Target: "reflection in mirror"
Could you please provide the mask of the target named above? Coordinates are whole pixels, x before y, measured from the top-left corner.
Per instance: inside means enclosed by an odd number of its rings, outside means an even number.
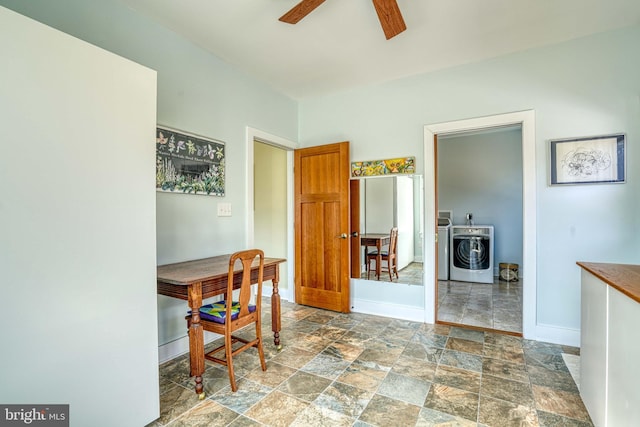
[[[423,285],[422,267],[423,263],[423,205],[422,201],[423,187],[422,175],[399,175],[398,176],[370,177],[360,179],[360,192],[361,278],[375,280],[415,285]],[[387,269],[387,260],[380,260],[381,271],[378,279],[376,266],[377,258],[371,257],[371,263],[367,262],[367,253],[376,252],[376,242],[382,244],[382,254],[388,251],[389,238],[392,227],[398,227],[396,259],[398,275],[392,274],[392,280]]]

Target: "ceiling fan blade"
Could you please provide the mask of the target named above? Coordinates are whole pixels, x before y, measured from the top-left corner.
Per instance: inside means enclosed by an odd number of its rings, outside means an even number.
[[[295,6],[285,14],[279,18],[279,20],[286,23],[295,24],[306,16],[326,0],[303,0]]]
[[[406,30],[406,26],[396,0],[373,0],[374,5],[387,40],[397,35]]]

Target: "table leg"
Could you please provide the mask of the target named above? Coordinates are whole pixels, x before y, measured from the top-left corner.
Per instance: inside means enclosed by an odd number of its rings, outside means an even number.
[[[188,302],[192,312],[190,321],[188,334],[189,338],[190,364],[190,375],[195,377],[195,391],[201,401],[205,396],[202,381],[202,375],[205,369],[204,356],[204,335],[202,326],[200,322],[199,310],[202,305],[202,286],[200,282],[192,284],[188,287]]]
[[[272,323],[272,330],[274,333],[274,344],[278,350],[282,350],[282,346],[280,342],[281,318],[281,301],[278,288],[279,276],[279,265],[275,265],[276,272],[274,277],[272,281],[272,287],[273,291],[271,299]]]

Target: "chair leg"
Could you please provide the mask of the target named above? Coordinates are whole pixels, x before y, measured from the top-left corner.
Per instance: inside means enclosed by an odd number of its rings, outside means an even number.
[[[388,264],[388,268],[390,279],[390,281],[393,281],[392,272],[393,269],[389,263]]]
[[[261,326],[261,322],[259,321],[257,322],[256,323],[256,336],[258,340],[257,347],[257,348],[259,355],[262,370],[266,372],[266,364],[265,359],[262,342]]]
[[[367,280],[371,279],[370,278],[370,271],[371,263],[371,259],[367,259]]]
[[[233,364],[232,351],[232,338],[230,333],[225,334],[225,350],[227,366],[229,375],[230,383],[233,392],[237,392],[237,385],[235,379]]]

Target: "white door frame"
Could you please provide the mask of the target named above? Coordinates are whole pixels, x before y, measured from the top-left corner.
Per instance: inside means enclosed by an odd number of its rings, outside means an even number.
[[[425,170],[424,177],[425,229],[424,279],[425,287],[425,323],[435,323],[435,298],[437,281],[435,271],[435,233],[436,228],[435,197],[435,167],[434,136],[441,134],[472,131],[514,125],[521,125],[522,129],[523,193],[523,338],[536,339],[536,317],[537,309],[536,286],[536,159],[535,144],[535,114],[533,110],[517,112],[427,125],[424,128],[424,146]]]
[[[282,299],[289,301],[293,301],[294,296],[293,292],[294,252],[294,216],[293,161],[293,150],[299,148],[299,144],[293,141],[247,126],[246,131],[246,202],[247,209],[246,222],[246,247],[253,247],[255,237],[254,222],[254,141],[258,141],[287,151],[287,255],[287,280],[288,288],[279,290]],[[270,287],[270,283],[265,283],[265,288]]]

